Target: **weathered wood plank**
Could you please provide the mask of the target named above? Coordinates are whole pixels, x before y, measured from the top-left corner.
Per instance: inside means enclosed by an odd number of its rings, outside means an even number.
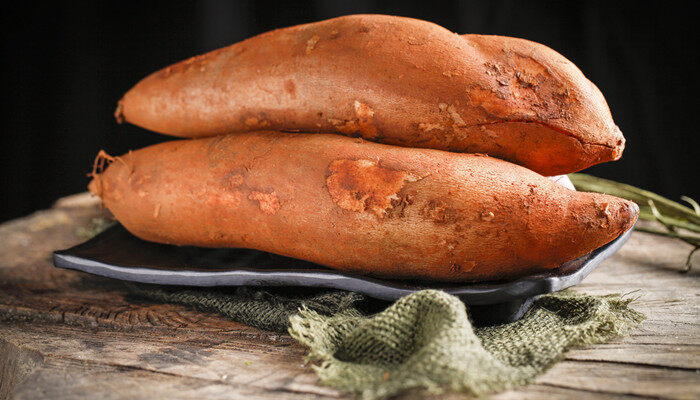
[[[83,399],[87,398],[112,399],[191,399],[195,398],[214,399],[267,399],[272,398],[289,400],[326,398],[326,396],[305,392],[298,392],[231,384],[224,381],[210,381],[182,376],[165,374],[116,366],[88,364],[72,360],[49,359],[45,366],[32,375],[19,390],[15,391],[14,398],[31,400],[47,398],[54,399]]]
[[[38,352],[24,349],[18,346],[0,339],[0,399],[9,398],[10,394],[15,392],[16,388],[23,384],[26,379],[38,368],[43,364],[43,356]]]
[[[132,332],[118,332],[99,329],[86,330],[81,327],[65,326],[60,330],[53,330],[51,325],[25,322],[0,327],[0,346],[22,349],[25,353],[41,355],[42,362],[39,369],[44,379],[51,379],[48,372],[43,370],[47,368],[54,373],[60,372],[60,367],[83,370],[90,375],[93,370],[106,371],[112,374],[118,371],[148,373],[169,380],[180,378],[199,386],[224,385],[250,392],[279,392],[312,396],[339,396],[336,391],[315,384],[315,378],[308,366],[301,362],[305,350],[296,345],[280,346],[273,342],[227,337],[211,339],[194,334],[168,333],[157,328],[148,335]],[[87,380],[79,385],[86,386],[91,382]],[[24,381],[22,387],[28,385],[30,381]],[[234,389],[230,395],[238,392]],[[105,389],[94,387],[100,391]]]
[[[691,370],[700,370],[700,346],[696,345],[662,344],[647,344],[639,343],[617,342],[615,343],[603,344],[583,349],[573,350],[567,354],[566,360],[610,362],[632,364]]]
[[[559,363],[537,380],[538,384],[602,393],[628,395],[669,399],[695,399],[700,391],[700,381],[697,371],[673,369],[612,363],[589,362],[585,361],[579,362],[566,361]]]
[[[95,200],[84,194],[60,200],[55,207],[0,226],[0,397],[73,399],[86,397],[115,398],[280,398],[285,399],[346,397],[318,383],[309,366],[302,363],[305,350],[286,335],[266,332],[179,305],[151,303],[131,296],[121,282],[52,267],[50,254],[53,250],[68,247],[84,240],[75,233],[101,213]],[[679,275],[690,247],[683,243],[636,232],[624,249],[597,270],[577,289],[592,293],[634,292],[639,298],[636,307],[648,315],[648,319],[629,336],[614,342],[571,351],[566,359],[528,387],[495,395],[495,399],[646,398],[696,398],[700,393],[700,298],[699,271]],[[463,398],[452,394],[430,398]],[[415,393],[407,393],[400,398],[415,398]]]

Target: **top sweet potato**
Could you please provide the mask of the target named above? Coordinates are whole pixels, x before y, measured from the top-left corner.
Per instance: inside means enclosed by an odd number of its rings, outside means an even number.
[[[466,35],[460,36],[432,23],[406,18],[377,15],[354,15],[272,31],[224,48],[172,65],[145,78],[124,95],[116,112],[116,117],[157,132],[184,137],[198,137],[257,130],[275,130],[340,133],[387,144],[462,152],[484,153],[520,164],[544,175],[568,173],[602,162],[618,159],[624,147],[624,138],[614,123],[603,95],[571,62],[546,46],[525,40],[498,36]]]

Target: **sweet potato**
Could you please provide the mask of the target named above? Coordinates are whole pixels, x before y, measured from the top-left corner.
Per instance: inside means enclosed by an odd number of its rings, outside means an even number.
[[[117,118],[157,132],[184,137],[200,137],[265,129],[270,130],[337,133],[392,145],[486,154],[520,164],[544,175],[554,175],[573,172],[601,162],[619,159],[624,147],[624,138],[615,124],[602,94],[571,62],[546,46],[525,40],[498,36],[468,35],[460,36],[432,23],[408,18],[374,15],[354,15],[272,31],[224,48],[172,65],[145,78],[125,94],[116,111]]]
[[[457,281],[509,278],[548,269],[585,254],[615,238],[634,223],[639,209],[631,202],[610,196],[572,191],[523,167],[486,156],[384,145],[331,134],[309,134],[253,132],[209,138],[166,142],[129,153],[116,159],[88,185],[125,228],[145,240],[180,245],[252,248],[319,263],[337,269],[376,276]]]

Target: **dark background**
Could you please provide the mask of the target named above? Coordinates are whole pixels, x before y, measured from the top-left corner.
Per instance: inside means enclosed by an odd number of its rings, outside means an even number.
[[[524,38],[546,44],[574,62],[604,92],[615,119],[627,138],[627,147],[621,161],[591,168],[587,172],[647,188],[675,199],[684,194],[698,198],[698,131],[697,41],[692,34],[698,30],[694,14],[688,7],[694,3],[587,1],[416,1],[341,0],[285,2],[254,1],[144,2],[86,2],[82,7],[54,4],[37,9],[14,2],[2,8],[2,114],[0,120],[0,221],[17,217],[48,206],[58,197],[85,190],[93,158],[100,148],[117,155],[167,138],[129,125],[117,125],[113,119],[114,106],[123,93],[144,76],[171,63],[221,47],[268,30],[353,13],[383,13],[426,19],[459,33],[499,34]]]

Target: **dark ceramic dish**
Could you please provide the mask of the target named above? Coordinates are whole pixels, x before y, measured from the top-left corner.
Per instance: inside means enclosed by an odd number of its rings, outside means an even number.
[[[54,264],[58,267],[78,270],[115,279],[153,284],[195,286],[295,286],[333,288],[358,292],[374,298],[391,301],[421,289],[439,289],[459,297],[469,306],[471,317],[480,324],[493,324],[517,320],[525,313],[536,296],[561,290],[576,285],[604,260],[616,252],[628,239],[632,230],[626,232],[616,239],[586,255],[547,272],[504,282],[464,283],[440,283],[381,279],[361,276],[334,270],[312,263],[255,250],[243,249],[213,249],[164,245],[144,241],[133,236],[118,224],[86,242],[71,248],[54,253]]]

